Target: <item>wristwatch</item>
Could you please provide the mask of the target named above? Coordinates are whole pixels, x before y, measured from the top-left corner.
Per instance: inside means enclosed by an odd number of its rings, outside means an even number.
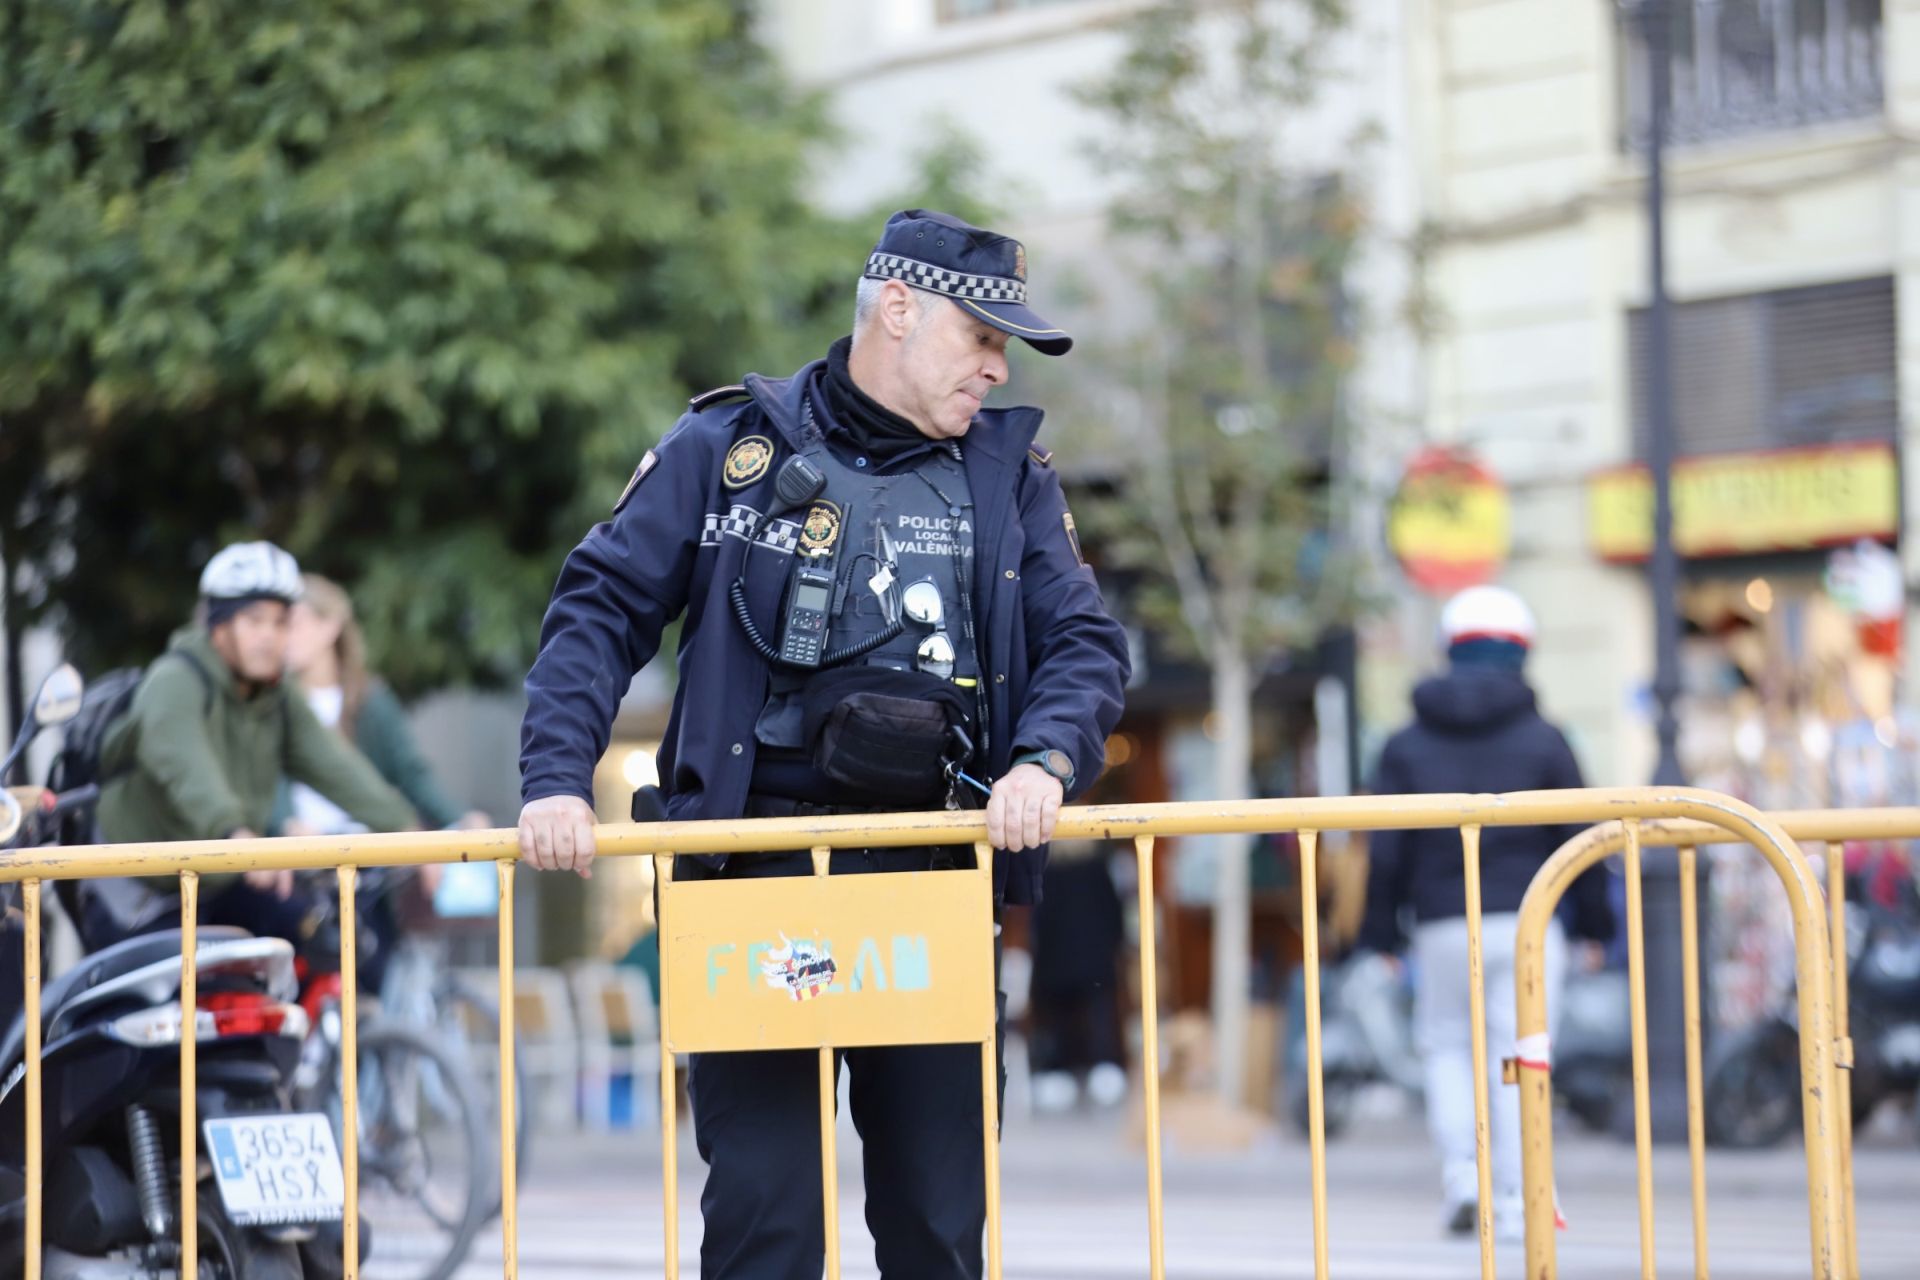
[[[1072,759],[1064,752],[1056,749],[1042,749],[1022,753],[1012,758],[1011,765],[1036,764],[1051,776],[1060,781],[1065,788],[1071,788],[1075,777]]]

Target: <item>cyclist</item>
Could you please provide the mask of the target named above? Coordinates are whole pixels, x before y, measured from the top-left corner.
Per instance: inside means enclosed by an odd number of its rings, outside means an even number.
[[[404,830],[416,825],[412,808],[354,749],[318,721],[296,683],[285,678],[290,609],[303,589],[294,557],[269,542],[229,545],[213,557],[202,572],[197,624],[180,630],[141,681],[128,712],[106,732],[99,760],[103,788],[97,817],[103,839],[114,842],[249,838],[265,831],[281,775],[306,783],[373,830]],[[233,876],[202,877],[203,918],[209,923],[238,925],[256,933],[297,939],[305,906],[292,900],[292,871],[256,870]],[[126,882],[97,882],[83,898],[82,934],[92,947],[163,922],[168,910]]]

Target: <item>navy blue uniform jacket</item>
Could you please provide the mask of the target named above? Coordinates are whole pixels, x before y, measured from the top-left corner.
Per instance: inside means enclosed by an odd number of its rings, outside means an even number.
[[[633,674],[656,655],[664,626],[685,612],[678,657],[679,683],[659,762],[668,815],[677,820],[740,818],[745,809],[755,752],[754,726],[768,695],[769,667],[742,635],[726,597],[773,497],[774,476],[800,440],[802,395],[824,364],[816,361],[789,379],[746,378],[749,399],[685,414],[644,463],[610,520],[596,526],[565,560],[545,619],[538,655],[527,677],[521,758],[523,800],[570,794],[592,803],[593,770],[608,744],[615,712]],[[1129,665],[1124,631],[1107,613],[1091,570],[1083,564],[1057,476],[1030,448],[1043,416],[1037,409],[982,410],[962,443],[975,505],[975,597],[992,741],[986,770],[998,778],[1017,749],[1057,748],[1076,762],[1075,795],[1089,787],[1100,773],[1106,738],[1119,718]],[[790,560],[762,545],[752,558],[747,597],[764,630],[774,624]],[[1037,902],[1045,851],[996,858],[995,883],[1010,902]],[[736,489],[726,485],[722,467],[733,444],[755,435],[774,445],[772,461],[754,481]]]

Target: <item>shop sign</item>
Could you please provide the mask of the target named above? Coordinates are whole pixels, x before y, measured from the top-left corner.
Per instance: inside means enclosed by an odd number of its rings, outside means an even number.
[[[1424,591],[1444,595],[1492,580],[1510,551],[1511,509],[1507,491],[1490,468],[1468,451],[1430,446],[1411,458],[1388,515],[1388,544],[1411,582]]]
[[[1867,539],[1894,539],[1899,531],[1898,467],[1892,445],[1884,441],[1796,449],[1693,457],[1676,461],[1673,472],[1674,543],[1681,556],[1706,557],[1820,549]],[[1610,562],[1636,562],[1650,557],[1652,540],[1652,482],[1647,468],[1638,464],[1595,474],[1588,484],[1589,532],[1594,552]]]

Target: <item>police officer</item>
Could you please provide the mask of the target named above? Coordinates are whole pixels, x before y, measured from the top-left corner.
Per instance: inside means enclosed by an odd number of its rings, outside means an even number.
[[[1019,243],[936,212],[910,209],[891,216],[859,282],[853,334],[788,379],[758,377],[703,395],[637,467],[610,520],[595,527],[564,563],[543,627],[522,734],[521,853],[533,866],[589,875],[594,857],[592,776],[629,677],[655,655],[664,626],[684,613],[677,693],[659,761],[666,812],[673,819],[722,819],[985,805],[997,901],[1033,902],[1060,804],[1096,778],[1129,671],[1124,632],[1107,614],[1046,451],[1033,444],[1043,416],[1035,408],[985,409],[985,396],[1008,378],[1007,343],[1016,336],[1044,355],[1065,355],[1072,338],[1027,307],[1026,254]],[[969,1045],[847,1050],[852,1115],[863,1140],[867,1212],[881,1275],[898,1280],[979,1277],[985,1216],[978,1058]],[[711,1280],[819,1277],[823,1255],[815,1056],[810,1052],[694,1055],[690,1087],[698,1147],[709,1164],[701,1273]],[[833,873],[922,870],[970,862],[966,848],[836,850]],[[679,878],[804,874],[806,854],[678,861]]]

